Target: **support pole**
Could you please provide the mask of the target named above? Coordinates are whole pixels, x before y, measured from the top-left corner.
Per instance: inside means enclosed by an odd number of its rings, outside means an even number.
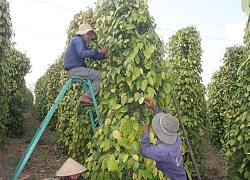
[[[175,95],[174,97],[174,93],[175,92],[171,91],[172,98],[174,102],[175,107],[177,111],[178,117],[179,120],[183,131],[185,137],[186,143],[190,152],[191,158],[196,172],[198,180],[202,180],[201,179],[198,168],[197,167],[193,153],[192,149],[190,145],[186,131],[181,117],[179,109],[176,102]]]

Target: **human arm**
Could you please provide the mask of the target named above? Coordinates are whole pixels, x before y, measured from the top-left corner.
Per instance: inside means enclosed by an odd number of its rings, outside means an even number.
[[[108,48],[100,48],[102,49],[98,49],[99,54],[98,54],[93,57],[92,58],[96,60],[102,60],[108,58],[108,55],[104,53],[107,53],[108,52]]]
[[[156,160],[157,161],[161,161],[163,157],[162,155],[164,154],[162,150],[157,146],[154,146],[150,143],[149,134],[150,133],[146,132],[142,134],[141,139],[141,152],[144,157]]]
[[[108,50],[108,48],[96,49],[91,49],[88,47],[87,46],[85,41],[80,37],[76,37],[72,39],[72,42],[74,46],[75,51],[78,57],[83,59],[86,58],[91,58],[100,60],[105,59],[105,54]]]
[[[145,104],[151,109],[152,109],[155,115],[159,113],[164,112],[154,104],[153,100],[149,98],[145,98],[144,101]]]

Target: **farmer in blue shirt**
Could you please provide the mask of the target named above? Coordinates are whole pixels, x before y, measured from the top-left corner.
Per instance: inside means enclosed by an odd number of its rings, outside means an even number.
[[[87,68],[86,61],[85,63],[85,58],[90,58],[96,60],[102,60],[108,57],[104,54],[108,52],[108,48],[95,49],[91,49],[87,46],[87,42],[93,38],[97,37],[97,36],[96,32],[92,30],[92,27],[88,24],[81,24],[78,31],[73,37],[70,42],[66,50],[64,65],[64,69],[67,71],[69,75],[79,76],[83,76],[89,78],[91,81],[93,89],[95,95],[99,92],[100,88],[100,71],[95,70]],[[80,102],[88,105],[93,103],[90,92],[89,90],[85,92],[84,93],[82,97],[81,95]]]
[[[153,146],[150,142],[149,135],[149,126],[144,123],[144,128],[143,133],[141,137],[141,149],[142,155],[148,158],[156,160],[156,165],[157,169],[162,171],[164,175],[173,180],[187,180],[186,173],[183,166],[182,153],[181,139],[177,132],[179,128],[179,124],[178,120],[173,117],[172,115],[163,113],[163,111],[154,105],[153,101],[149,98],[145,98],[144,102],[149,108],[153,110],[155,115],[152,121],[152,127],[155,133],[158,138],[157,145]]]

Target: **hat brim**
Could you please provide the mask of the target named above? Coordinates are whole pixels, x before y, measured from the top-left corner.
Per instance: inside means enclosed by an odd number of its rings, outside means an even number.
[[[86,29],[84,30],[79,30],[77,33],[76,31],[76,35],[83,35],[91,31],[93,35],[93,38],[97,38],[97,35],[95,31],[91,29]]]
[[[79,174],[87,170],[88,169],[71,158],[68,158],[67,160],[62,166],[56,173],[56,176],[59,177],[63,177],[72,175]]]
[[[161,116],[164,116],[168,114],[163,113],[159,113],[155,115],[152,121],[152,127],[155,133],[159,139],[163,142],[167,144],[174,144],[176,142],[177,138],[177,133],[176,133],[173,135],[169,135],[163,132],[163,131],[160,124],[160,120]]]

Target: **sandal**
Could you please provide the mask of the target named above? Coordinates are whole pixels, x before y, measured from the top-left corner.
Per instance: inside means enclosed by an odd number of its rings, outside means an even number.
[[[81,101],[80,106],[86,107],[89,106],[94,106],[94,104],[93,103],[89,103],[82,102]]]
[[[92,99],[91,99],[85,95],[84,95],[79,99],[81,103],[88,104],[93,104],[93,103]]]

